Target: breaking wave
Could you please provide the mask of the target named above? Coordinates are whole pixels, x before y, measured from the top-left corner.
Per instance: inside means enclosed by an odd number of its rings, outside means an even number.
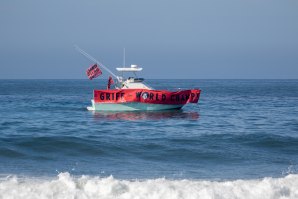
[[[24,199],[28,198],[33,199],[57,198],[66,199],[78,198],[82,199],[93,198],[109,199],[113,198],[126,199],[141,198],[164,199],[168,198],[171,199],[197,199],[201,198],[206,199],[239,199],[243,198],[248,199],[276,199],[280,198],[285,199],[292,198],[290,199],[298,198],[298,174],[292,174],[279,178],[275,178],[267,177],[262,179],[248,180],[218,181],[196,180],[170,180],[162,178],[157,179],[137,180],[122,180],[116,179],[111,176],[106,178],[86,176],[76,177],[72,176],[68,173],[60,173],[57,178],[34,178],[10,176],[0,178],[0,198],[20,198]]]

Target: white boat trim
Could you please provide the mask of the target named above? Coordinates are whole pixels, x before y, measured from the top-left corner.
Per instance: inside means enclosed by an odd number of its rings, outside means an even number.
[[[90,111],[137,111],[139,110],[150,111],[165,110],[180,109],[185,105],[183,104],[174,105],[166,104],[157,104],[141,103],[137,102],[121,103],[94,103],[94,100],[91,100],[92,104],[92,107],[88,107],[86,108]]]

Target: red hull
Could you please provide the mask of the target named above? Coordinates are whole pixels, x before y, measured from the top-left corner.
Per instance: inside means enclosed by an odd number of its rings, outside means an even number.
[[[156,104],[183,105],[189,103],[197,103],[199,99],[201,90],[197,89],[187,90],[183,90],[174,92],[163,90],[159,90],[137,89],[120,89],[116,90],[94,90],[94,103],[123,103],[134,102],[145,103]]]

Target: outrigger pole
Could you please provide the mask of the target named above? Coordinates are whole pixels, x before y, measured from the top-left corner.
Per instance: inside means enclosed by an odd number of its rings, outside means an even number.
[[[75,47],[74,45],[75,49],[88,59],[96,63],[104,69],[113,76],[119,81],[120,81],[118,76],[117,76],[110,70],[108,68],[98,61],[93,57],[79,47],[80,46],[75,45]]]

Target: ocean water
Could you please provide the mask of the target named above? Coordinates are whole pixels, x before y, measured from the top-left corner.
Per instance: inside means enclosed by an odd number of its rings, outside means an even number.
[[[0,80],[0,199],[13,198],[212,198],[298,198],[298,80],[147,80],[148,84],[157,89],[198,88],[202,89],[201,97],[198,104],[188,104],[178,111],[146,112],[90,112],[85,109],[90,105],[93,89],[105,89],[107,80],[98,79],[93,81],[85,80]]]

